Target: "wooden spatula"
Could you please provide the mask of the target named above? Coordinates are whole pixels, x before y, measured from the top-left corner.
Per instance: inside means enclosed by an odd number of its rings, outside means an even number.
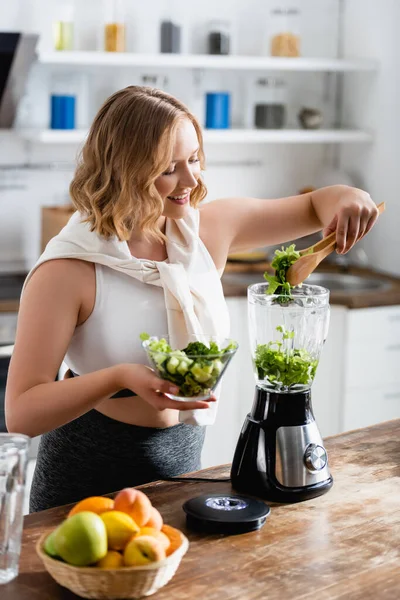
[[[286,280],[293,286],[299,285],[301,283],[313,272],[320,262],[336,248],[336,232],[333,232],[328,236],[312,246],[306,249],[300,251],[300,258],[295,261],[286,273]],[[385,203],[383,202],[377,206],[380,214],[385,210]]]

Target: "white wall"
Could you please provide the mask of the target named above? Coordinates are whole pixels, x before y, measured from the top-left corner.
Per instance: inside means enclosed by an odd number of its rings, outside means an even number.
[[[0,137],[0,271],[10,262],[29,268],[38,256],[40,235],[40,207],[44,204],[59,204],[65,200],[78,148],[74,146],[53,146],[23,143],[17,136],[7,134]],[[329,148],[321,146],[221,146],[206,148],[208,163],[206,178],[210,199],[230,195],[273,197],[296,193],[303,186],[313,185],[322,166],[330,158]],[[232,21],[235,52],[242,54],[262,54],[265,50],[270,7],[276,6],[275,0],[218,0],[209,0],[189,5],[183,0],[172,3],[153,0],[146,3],[127,2],[128,50],[138,52],[154,52],[158,50],[159,22],[167,14],[184,24],[183,50],[202,52],[206,21],[215,17],[227,17]],[[363,183],[367,183],[377,200],[388,199],[395,194],[394,174],[384,178],[373,175],[383,173],[388,158],[393,162],[393,139],[389,114],[377,119],[376,101],[368,104],[359,91],[367,80],[369,94],[374,94],[374,84],[366,74],[351,79],[350,97],[355,101],[346,104],[346,120],[358,122],[365,111],[364,124],[379,128],[377,145],[369,151],[360,146],[343,152],[343,167],[351,166]],[[388,10],[382,10],[375,1],[347,0],[346,53],[350,55],[379,55],[386,61],[394,46],[395,19],[391,18],[399,12],[395,0],[384,0]],[[337,47],[338,0],[288,0],[287,4],[301,7],[302,51],[305,56],[335,56]],[[55,0],[16,0],[3,4],[0,15],[0,30],[36,31],[40,34],[40,49],[51,50],[51,24],[54,17]],[[130,83],[139,83],[142,74],[158,70],[84,71],[88,81],[78,87],[84,96],[78,94],[79,126],[87,126],[103,100],[113,91]],[[327,80],[323,74],[286,74],[289,90],[290,124],[296,127],[296,115],[302,104],[312,101],[324,110],[328,127],[333,121],[333,87],[327,96]],[[17,126],[47,127],[49,119],[49,96],[51,89],[51,68],[36,65],[32,71],[26,96],[19,110]],[[203,90],[213,89],[221,78],[233,95],[233,125],[238,126],[248,125],[249,100],[257,73],[204,73]],[[87,0],[76,4],[77,49],[95,50],[98,46],[102,27],[99,0]],[[393,220],[388,217],[384,234],[382,224],[367,240],[377,266],[388,263],[379,240],[394,237]],[[169,91],[190,104],[193,72],[170,71]],[[44,165],[68,162],[69,170],[36,171],[4,169],[5,165],[22,165],[27,162]],[[388,63],[386,75],[389,90],[394,94],[395,76]],[[376,24],[387,19],[387,26],[376,31]]]
[[[400,3],[396,0],[345,0],[344,53],[351,55],[377,58],[380,62],[380,69],[378,74],[366,78],[359,75],[349,75],[346,79],[344,115],[345,121],[354,123],[361,128],[371,128],[375,134],[374,145],[360,149],[356,153],[346,149],[342,152],[342,164],[352,171],[378,204],[385,200],[388,210],[381,218],[373,233],[365,239],[364,247],[373,265],[377,268],[400,275],[400,258],[398,229],[400,225],[399,170],[400,96],[400,52],[398,42],[398,24],[400,20]]]

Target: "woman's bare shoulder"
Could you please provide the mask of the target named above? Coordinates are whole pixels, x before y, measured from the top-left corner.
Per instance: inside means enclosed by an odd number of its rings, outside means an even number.
[[[94,282],[95,272],[95,268],[93,263],[77,259],[61,258],[46,261],[37,267],[31,276],[27,284],[27,288],[34,280],[36,284],[40,281],[42,283],[47,282],[53,286],[59,285],[63,280],[65,283],[72,284],[75,288],[75,284],[79,284],[87,278],[93,278]]]
[[[42,306],[44,310],[54,309],[54,305],[60,307],[75,306],[77,313],[77,325],[82,324],[90,315],[94,307],[96,292],[95,265],[91,262],[74,259],[52,259],[38,266],[27,283],[21,301],[24,304],[28,303],[37,306]]]

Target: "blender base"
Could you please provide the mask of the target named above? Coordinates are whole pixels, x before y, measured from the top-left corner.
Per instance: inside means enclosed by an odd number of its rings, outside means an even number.
[[[333,479],[329,472],[327,455],[313,415],[310,390],[291,393],[282,393],[266,390],[256,387],[255,397],[251,413],[247,417],[241,432],[232,463],[231,474],[232,486],[237,491],[254,495],[270,501],[284,503],[295,503],[317,497],[329,491],[333,484]]]
[[[232,486],[235,491],[252,495],[270,502],[286,504],[289,503],[296,503],[312,499],[327,493],[331,488],[333,484],[333,478],[331,475],[329,479],[321,483],[306,487],[290,488],[280,487],[278,484],[270,485],[261,479],[257,481],[257,475],[250,476],[248,480],[242,477],[237,477],[231,472]]]

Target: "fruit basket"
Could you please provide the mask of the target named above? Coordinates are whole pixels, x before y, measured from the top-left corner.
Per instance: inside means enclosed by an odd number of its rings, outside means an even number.
[[[174,552],[162,560],[145,565],[112,569],[98,569],[94,567],[76,567],[51,557],[44,550],[44,543],[49,532],[44,533],[37,542],[36,551],[46,569],[56,582],[81,597],[102,600],[134,599],[152,595],[169,582],[177,571],[182,558],[188,550],[189,544],[188,540],[184,534],[175,528],[175,533],[181,537],[181,543]]]

